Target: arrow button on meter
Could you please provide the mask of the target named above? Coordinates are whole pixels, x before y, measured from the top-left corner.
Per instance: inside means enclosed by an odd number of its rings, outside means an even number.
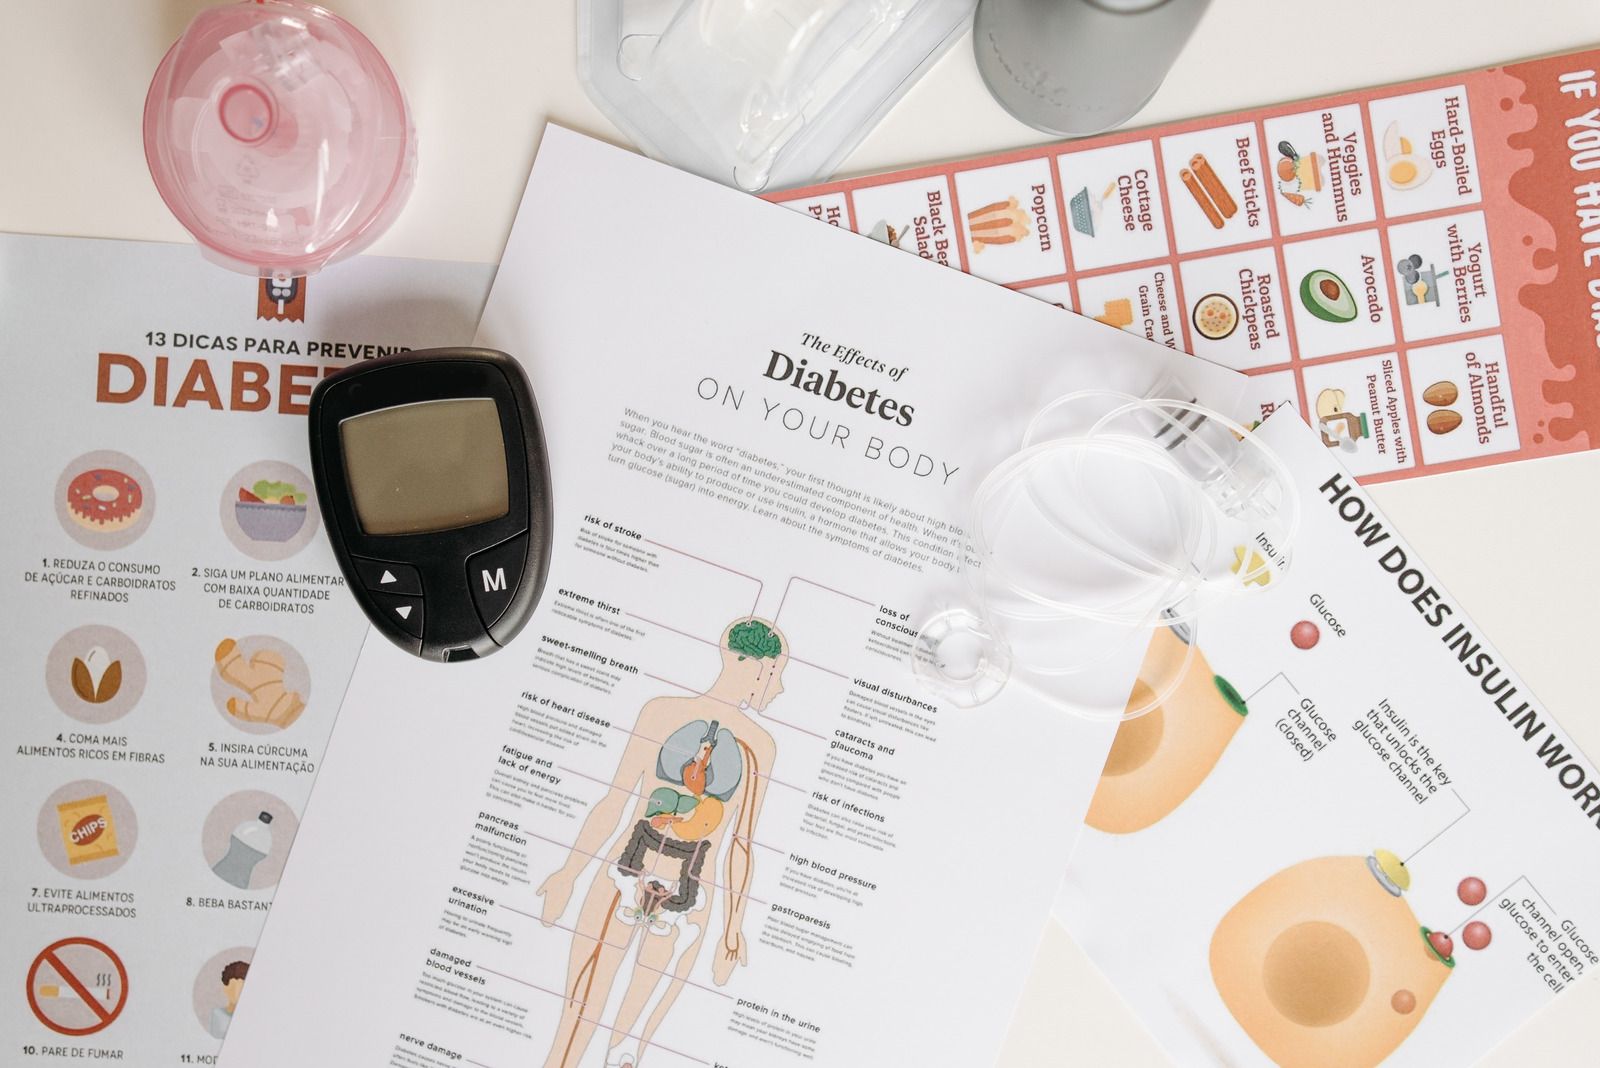
[[[414,638],[422,639],[424,626],[424,614],[423,599],[418,597],[388,594],[372,591],[372,595],[380,609],[397,628]]]
[[[419,598],[423,592],[417,568],[402,563],[352,556],[351,561],[363,586],[374,592],[399,594]]]

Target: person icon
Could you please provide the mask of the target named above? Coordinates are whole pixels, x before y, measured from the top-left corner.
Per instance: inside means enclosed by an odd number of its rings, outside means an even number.
[[[547,1068],[574,1068],[582,1059],[597,1026],[610,1028],[606,1065],[636,1068],[695,965],[711,925],[714,897],[723,894],[721,930],[713,933],[712,982],[721,987],[748,957],[743,927],[754,870],[753,839],[777,745],[754,717],[783,692],[781,677],[788,660],[786,641],[770,622],[746,617],[726,627],[719,642],[721,668],[715,681],[702,694],[653,698],[643,706],[605,796],[590,809],[564,864],[538,887],[544,925],[554,925],[566,912],[577,882],[595,857],[605,858],[586,890],[575,922],[562,1016],[546,1062]],[[637,951],[614,1020],[599,1021],[629,950],[637,939]]]
[[[235,960],[224,966],[220,974],[220,981],[225,1004],[212,1008],[207,1029],[211,1035],[219,1040],[225,1038],[239,999],[249,968],[248,962],[241,960]]]

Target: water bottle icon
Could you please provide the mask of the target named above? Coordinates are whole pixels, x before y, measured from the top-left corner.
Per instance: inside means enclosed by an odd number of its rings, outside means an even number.
[[[272,834],[270,828],[273,818],[270,812],[261,811],[256,818],[242,822],[232,831],[226,853],[212,868],[213,872],[227,883],[240,889],[249,889],[251,876],[256,866],[270,853],[272,846]]]

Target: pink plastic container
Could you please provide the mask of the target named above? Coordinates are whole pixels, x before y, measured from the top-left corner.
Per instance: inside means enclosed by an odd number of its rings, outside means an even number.
[[[310,274],[371,244],[402,210],[414,180],[416,139],[401,87],[376,47],[350,23],[321,8],[294,0],[249,0],[202,10],[165,56],[154,75],[145,105],[143,131],[148,167],[163,200],[213,261],[244,273],[280,277]]]

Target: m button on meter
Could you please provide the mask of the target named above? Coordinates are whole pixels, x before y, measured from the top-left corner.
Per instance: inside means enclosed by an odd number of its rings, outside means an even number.
[[[471,557],[466,561],[467,579],[475,607],[485,627],[492,627],[504,613],[516,592],[521,579],[526,553],[527,535],[520,535]]]

